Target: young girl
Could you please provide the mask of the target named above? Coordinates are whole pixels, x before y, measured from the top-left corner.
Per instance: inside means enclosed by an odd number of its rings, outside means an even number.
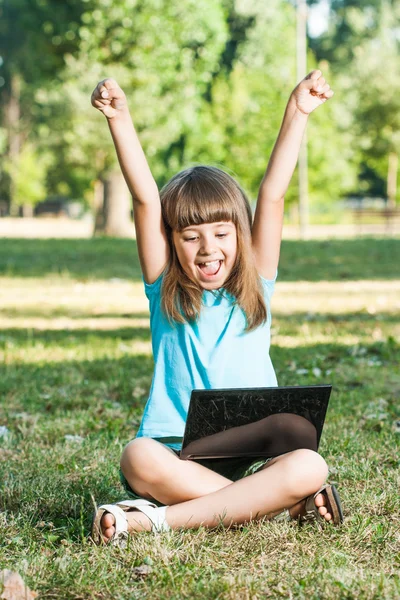
[[[328,470],[324,459],[313,450],[301,449],[267,460],[244,459],[196,462],[180,460],[179,453],[191,390],[196,388],[268,387],[278,385],[269,355],[271,317],[270,306],[279,258],[285,194],[294,170],[309,114],[333,95],[321,72],[317,70],[309,74],[292,92],[285,113],[281,129],[260,188],[254,219],[246,196],[235,180],[220,169],[198,165],[178,173],[159,193],[132,123],[124,93],[114,80],[107,79],[99,83],[92,94],[92,104],[107,118],[122,171],[132,194],[137,241],[146,294],[150,304],[150,317],[155,367],[150,395],[137,437],[126,446],[121,457],[121,478],[131,499],[112,505],[100,506],[95,515],[92,534],[94,541],[119,543],[134,531],[224,526],[244,523],[264,517],[272,518],[287,509],[290,517],[298,520],[317,519],[339,523],[343,519],[336,488],[324,484]]]

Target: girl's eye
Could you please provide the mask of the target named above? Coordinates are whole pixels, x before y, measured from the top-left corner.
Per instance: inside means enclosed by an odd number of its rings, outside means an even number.
[[[219,233],[218,232],[217,237],[221,239],[227,236],[227,233]]]
[[[190,242],[198,240],[197,239],[197,237],[192,237],[188,238],[184,238],[185,243],[186,242]]]

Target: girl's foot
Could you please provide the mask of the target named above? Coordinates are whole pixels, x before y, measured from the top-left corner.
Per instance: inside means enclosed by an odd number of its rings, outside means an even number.
[[[135,500],[126,500],[120,501],[114,504],[105,504],[98,507],[97,508],[93,518],[91,537],[92,541],[98,545],[111,541],[114,545],[118,545],[122,547],[126,544],[126,538],[131,531],[152,531],[159,532],[168,531],[170,528],[165,518],[166,506],[160,507],[149,501],[142,498]]]
[[[332,518],[332,513],[328,512],[327,503],[327,499],[321,492],[315,497],[314,501],[320,515],[322,517],[327,521],[331,521],[333,517]],[[297,519],[305,516],[306,512],[305,508],[306,500],[305,498],[288,510],[292,519]]]
[[[128,532],[139,531],[151,531],[153,525],[149,518],[143,513],[136,511],[131,511],[126,513],[126,517],[128,524]],[[115,517],[111,513],[105,512],[100,522],[102,534],[106,542],[111,539],[115,532]]]
[[[319,520],[332,523],[339,526],[343,521],[343,513],[339,495],[335,486],[330,484],[325,484],[314,494],[309,496],[299,503],[290,509],[289,513],[291,517],[297,519],[301,522]]]

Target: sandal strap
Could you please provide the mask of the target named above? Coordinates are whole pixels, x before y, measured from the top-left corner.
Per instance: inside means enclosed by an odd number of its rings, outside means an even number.
[[[138,510],[145,514],[150,520],[153,526],[151,531],[160,532],[165,532],[170,530],[170,526],[168,524],[166,520],[166,512],[167,506],[158,507],[154,508],[151,507],[141,506]]]
[[[118,502],[114,504],[105,504],[98,507],[93,521],[92,532],[93,541],[97,544],[101,544],[103,540],[100,525],[103,515],[107,512],[113,515],[115,519],[115,532],[111,540],[112,545],[124,545],[128,536],[128,523],[126,513],[132,509],[141,512],[147,516],[152,524],[152,531],[159,532],[163,532],[171,530],[165,518],[166,506],[160,507],[150,501],[143,499],[127,500]]]
[[[160,507],[150,501],[143,499],[138,499],[136,500],[127,500],[116,503],[116,506],[120,507],[124,510],[128,510],[134,508],[147,516],[153,525],[152,530],[158,532],[171,530],[166,520],[165,515],[167,506]]]
[[[328,484],[324,484],[316,493],[307,497],[305,504],[305,515],[300,519],[303,521],[314,521],[320,517],[318,509],[315,504],[315,499],[318,494],[323,492],[328,486]]]
[[[103,505],[99,507],[99,512],[101,509],[101,514],[100,521],[105,511],[113,515],[115,519],[115,530],[114,537],[119,537],[123,534],[127,533],[128,529],[127,524],[127,520],[125,511],[118,504],[109,504]]]
[[[118,506],[122,508],[123,510],[126,506],[127,511],[128,510],[132,508],[136,508],[140,509],[141,507],[146,506],[154,508],[158,508],[156,504],[150,501],[145,499],[139,498],[140,499],[132,500],[126,500],[120,501],[114,504],[114,506]]]
[[[332,522],[335,524],[340,524],[343,520],[343,514],[339,496],[334,485],[324,484],[317,492],[306,499],[305,506],[305,514],[301,519],[301,521],[313,521],[319,519],[325,520],[321,516],[315,504],[315,499],[318,494],[323,493],[329,505],[329,509],[332,515]]]

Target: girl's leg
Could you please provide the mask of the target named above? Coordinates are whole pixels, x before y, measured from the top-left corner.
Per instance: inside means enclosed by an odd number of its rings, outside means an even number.
[[[230,480],[193,461],[183,461],[170,449],[164,445],[150,438],[138,438],[126,445],[121,458],[121,469],[131,488],[140,496],[147,499],[154,499],[165,505],[170,505],[180,503],[212,493],[231,484]],[[110,513],[106,513],[101,520],[103,535],[109,539],[114,533],[114,518]],[[143,523],[142,527],[137,519],[135,523],[138,529],[151,529],[151,523],[144,515],[140,513]],[[139,513],[135,511],[135,516],[139,517]],[[128,512],[130,521],[131,516]]]
[[[320,488],[325,481],[328,470],[325,462],[319,454],[309,450],[298,450],[281,456],[269,467],[206,496],[168,507],[166,513],[167,522],[173,528],[197,528],[201,525],[212,528],[222,523],[226,526],[233,524],[240,524],[267,516],[271,517],[279,513],[286,508],[291,508]]]
[[[166,513],[167,522],[173,528],[197,528],[201,525],[212,528],[221,523],[228,527],[232,523],[241,524],[267,515],[271,517],[285,509],[293,507],[291,514],[295,519],[301,512],[303,507],[300,500],[314,493],[325,481],[327,474],[327,466],[321,456],[311,450],[298,450],[276,458],[264,469],[250,476],[233,483],[223,479],[223,484],[218,489],[200,494],[195,498],[168,506]],[[127,513],[130,530],[151,530],[151,524],[147,517],[138,511]],[[110,538],[114,531],[112,515],[106,514],[102,519],[103,534]],[[328,521],[330,516],[323,504],[323,496],[319,495],[316,499],[317,506],[321,506],[320,511]],[[174,481],[164,483],[164,490],[174,489]],[[217,479],[207,483],[211,487],[217,485]],[[195,488],[195,482],[189,482],[192,492]],[[187,463],[177,460],[181,464]]]
[[[193,461],[183,461],[170,449],[164,445],[150,438],[138,438],[126,445],[121,458],[121,469],[130,486],[139,496],[149,499],[155,499],[164,505],[171,505],[207,495],[231,484],[230,480]]]

